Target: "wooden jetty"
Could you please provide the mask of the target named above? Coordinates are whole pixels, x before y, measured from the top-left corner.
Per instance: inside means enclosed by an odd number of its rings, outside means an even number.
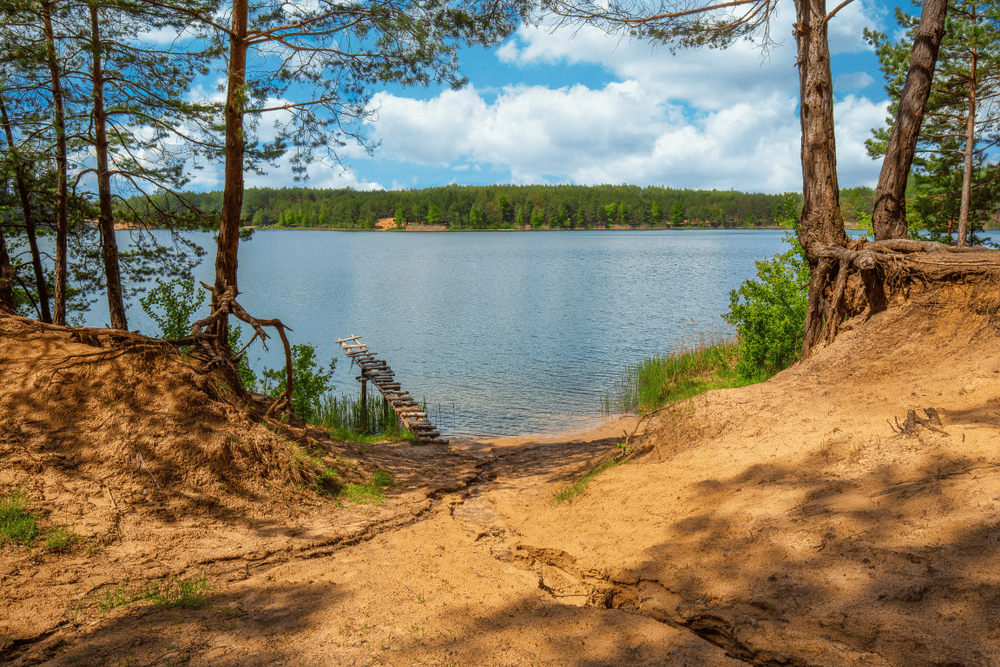
[[[413,433],[420,444],[448,444],[448,440],[440,438],[440,434],[429,421],[427,413],[421,410],[419,405],[394,379],[394,374],[386,361],[380,360],[360,340],[360,335],[336,340],[341,346],[345,353],[361,370],[360,376],[362,405],[366,407],[367,392],[365,387],[370,380],[399,416],[404,426]]]

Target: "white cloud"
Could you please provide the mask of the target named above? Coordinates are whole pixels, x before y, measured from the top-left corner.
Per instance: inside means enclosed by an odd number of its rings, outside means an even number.
[[[838,166],[838,175],[841,186],[847,187],[862,185],[875,186],[882,161],[873,161],[868,155],[863,142],[870,137],[872,128],[883,126],[888,110],[888,102],[873,102],[865,98],[849,95],[835,105],[834,112],[836,131]]]
[[[337,152],[357,165],[359,172],[321,161],[309,165],[310,184],[317,187],[381,188],[375,178],[396,188],[431,185],[418,177],[420,167],[451,178],[482,173],[495,174],[501,180],[525,183],[561,182],[662,184],[678,187],[781,191],[801,189],[796,49],[790,29],[795,10],[790,0],[782,0],[770,32],[779,43],[765,54],[752,44],[741,41],[724,50],[682,50],[672,56],[668,50],[608,35],[596,28],[552,31],[544,26],[525,26],[494,53],[503,64],[543,72],[570,65],[598,66],[610,74],[611,83],[589,84],[585,81],[563,87],[515,84],[495,88],[485,79],[458,91],[446,90],[428,98],[404,97],[384,91],[375,95],[369,108],[375,119],[368,127],[374,139],[382,142],[373,162],[353,143]],[[842,185],[875,184],[879,166],[868,158],[863,144],[872,127],[882,124],[886,106],[855,94],[874,83],[864,64],[872,57],[861,33],[865,26],[879,27],[887,18],[883,7],[871,0],[854,0],[830,22],[830,42],[840,74],[834,87],[839,96],[854,91],[836,103],[838,159]],[[266,178],[247,174],[247,186],[290,182],[290,162],[285,156]],[[263,140],[275,137],[274,121],[288,121],[288,111],[276,111],[262,118],[255,134]],[[221,187],[217,165],[198,174],[196,183]],[[197,90],[195,96],[218,101],[225,95],[217,90]],[[375,171],[390,162],[395,163],[390,173]],[[278,106],[283,100],[267,100],[267,106]]]
[[[834,91],[839,91],[865,88],[876,81],[866,72],[860,71],[842,74],[834,77]]]
[[[429,100],[412,100],[380,92],[377,130],[383,141],[379,156],[384,160],[467,169],[469,164],[509,172],[511,182],[546,182],[663,184],[678,187],[779,191],[800,190],[799,129],[795,96],[781,91],[716,110],[698,112],[694,117],[666,99],[653,96],[635,81],[625,81],[594,90],[581,85],[554,90],[538,86],[509,86],[489,104],[474,87],[443,93]],[[835,107],[842,179],[846,185],[871,184],[877,176],[877,166],[865,155],[863,141],[884,115],[886,106],[850,95]]]
[[[601,66],[617,80],[602,87],[579,84],[555,89],[543,86],[509,85],[494,97],[472,86],[459,91],[446,91],[430,99],[410,99],[383,92],[375,96],[379,119],[372,125],[382,141],[378,159],[459,170],[475,167],[507,174],[513,182],[547,182],[663,184],[676,187],[782,191],[801,189],[800,136],[795,45],[789,29],[795,8],[786,0],[772,23],[772,36],[781,43],[764,54],[750,42],[739,42],[724,50],[681,50],[674,55],[585,26],[574,32],[527,25],[495,52],[503,64],[534,68],[584,64]],[[849,94],[834,105],[841,181],[844,185],[875,184],[879,167],[865,153],[864,141],[885,116],[885,104]],[[871,49],[863,40],[862,28],[884,22],[876,2],[855,0],[830,21],[830,43],[839,63],[853,63]],[[858,90],[875,82],[867,72],[858,71],[838,76],[836,91]]]
[[[850,52],[871,51],[872,47],[864,40],[863,32],[866,27],[875,28],[885,21],[879,3],[867,0],[855,0],[837,13],[828,24],[828,38],[831,54]],[[831,3],[831,9],[840,3]]]

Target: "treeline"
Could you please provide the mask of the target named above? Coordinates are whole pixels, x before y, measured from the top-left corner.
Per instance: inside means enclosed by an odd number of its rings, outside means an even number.
[[[242,212],[244,224],[259,227],[373,229],[379,219],[392,218],[399,224],[443,225],[451,229],[578,229],[621,227],[635,228],[698,226],[702,227],[753,228],[787,225],[801,207],[800,193],[771,194],[749,193],[734,191],[675,189],[656,186],[605,185],[595,186],[565,185],[510,185],[464,186],[450,185],[426,189],[386,191],[327,190],[301,187],[246,189]],[[866,186],[842,190],[842,204],[848,225],[862,224],[874,207],[874,191]],[[221,208],[222,192],[163,195],[156,205],[179,211],[189,206],[209,211]]]

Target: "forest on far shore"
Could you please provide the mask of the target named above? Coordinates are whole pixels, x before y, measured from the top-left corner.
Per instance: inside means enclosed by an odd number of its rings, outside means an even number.
[[[802,198],[800,193],[766,194],[733,191],[677,189],[656,186],[606,185],[503,185],[469,186],[450,185],[425,189],[359,191],[351,189],[320,189],[304,187],[246,189],[241,213],[245,226],[299,228],[373,229],[379,219],[394,218],[397,223],[443,225],[450,229],[580,229],[618,227],[680,227],[757,228],[789,225],[798,215]],[[841,201],[845,222],[850,227],[866,227],[874,204],[874,190],[868,186],[841,190]],[[222,206],[222,192],[163,194],[154,197],[156,205],[179,213],[188,208],[217,212]],[[136,201],[133,206],[141,207],[148,204]]]

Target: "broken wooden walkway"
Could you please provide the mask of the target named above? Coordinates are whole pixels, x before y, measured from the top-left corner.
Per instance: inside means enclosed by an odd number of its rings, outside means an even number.
[[[394,374],[386,361],[380,360],[360,340],[361,336],[353,336],[349,338],[336,340],[341,346],[345,353],[361,369],[362,401],[366,400],[366,382],[371,381],[399,416],[404,426],[413,433],[420,444],[448,444],[449,440],[440,438],[440,434],[429,421],[427,413],[421,409],[419,405],[394,379]]]

